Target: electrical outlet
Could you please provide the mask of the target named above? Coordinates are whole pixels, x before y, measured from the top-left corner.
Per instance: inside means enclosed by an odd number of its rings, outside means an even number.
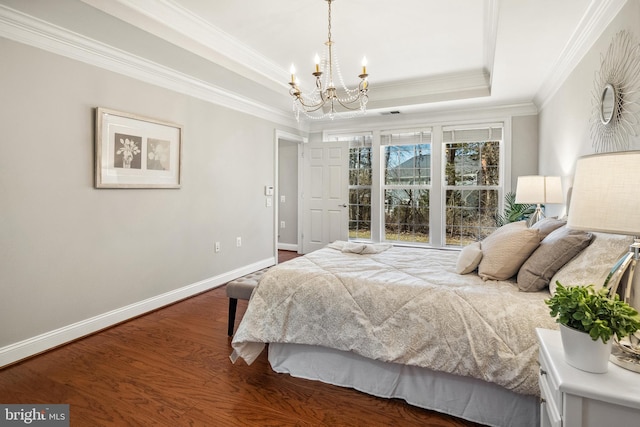
[[[241,237],[237,237],[236,239],[236,243],[237,247],[241,247],[242,246],[242,242]]]
[[[283,229],[285,228],[285,221],[281,221],[280,224],[280,228]]]
[[[267,197],[266,200],[266,207],[271,207],[272,205],[272,199],[271,197]]]
[[[281,195],[280,198],[280,203],[285,203],[286,199],[285,195]]]
[[[216,254],[218,252],[220,252],[220,242],[215,242],[215,250]]]

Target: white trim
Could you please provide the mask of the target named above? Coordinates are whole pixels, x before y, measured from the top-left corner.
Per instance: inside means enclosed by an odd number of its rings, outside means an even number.
[[[499,16],[499,0],[486,0],[484,6],[484,45],[483,54],[485,71],[488,76],[488,82],[489,90],[491,90],[493,75],[493,68],[495,60],[495,54],[497,39]]]
[[[278,243],[278,248],[279,250],[294,251],[298,252],[298,245],[292,244],[282,243]]]
[[[272,106],[260,103],[212,84],[97,41],[10,8],[0,4],[0,36],[98,67],[215,104],[219,105],[282,125],[296,128],[300,126],[291,113],[275,110]]]
[[[549,76],[543,83],[534,97],[535,104],[542,110],[567,79],[570,74],[584,57],[607,27],[627,2],[627,0],[601,0],[590,2],[586,13],[573,33],[555,65],[551,69]]]
[[[0,368],[88,335],[149,312],[220,286],[234,279],[264,268],[272,266],[276,263],[276,258],[270,258],[186,286],[89,318],[39,335],[4,347],[0,348]]]

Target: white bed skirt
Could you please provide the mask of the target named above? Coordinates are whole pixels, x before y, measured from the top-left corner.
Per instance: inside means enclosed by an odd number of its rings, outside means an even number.
[[[322,347],[296,344],[283,344],[271,343],[268,347],[269,361],[274,371],[339,386],[352,388],[378,397],[403,399],[411,405],[443,413],[482,424],[493,426],[539,426],[539,403],[537,397],[518,394],[496,385],[472,378],[459,376],[418,367],[383,362],[370,359],[351,353]]]

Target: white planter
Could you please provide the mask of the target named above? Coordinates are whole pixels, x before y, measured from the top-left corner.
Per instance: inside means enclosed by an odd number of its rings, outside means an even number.
[[[594,373],[605,373],[608,369],[608,363],[613,341],[611,338],[605,345],[601,340],[594,341],[588,334],[560,324],[561,339],[564,349],[564,357],[566,362],[570,365],[584,371]]]

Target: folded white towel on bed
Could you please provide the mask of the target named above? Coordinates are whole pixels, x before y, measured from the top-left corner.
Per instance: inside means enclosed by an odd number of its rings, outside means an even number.
[[[342,251],[343,253],[366,254],[377,254],[382,252],[392,247],[392,244],[376,243],[362,243],[354,242],[336,241],[328,245],[328,247],[338,250]]]

